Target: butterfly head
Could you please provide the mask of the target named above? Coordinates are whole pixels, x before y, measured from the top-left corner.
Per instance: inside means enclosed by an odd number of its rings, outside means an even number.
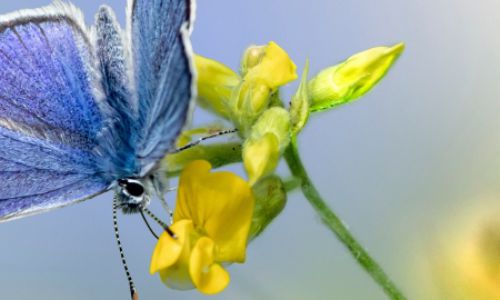
[[[119,202],[119,206],[124,213],[133,213],[138,212],[148,206],[150,202],[151,196],[151,192],[153,189],[153,185],[151,180],[139,178],[124,178],[117,181],[117,193]]]

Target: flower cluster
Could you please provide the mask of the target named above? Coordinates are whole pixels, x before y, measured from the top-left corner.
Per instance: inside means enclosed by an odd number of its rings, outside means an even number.
[[[281,87],[299,78],[296,65],[285,51],[274,41],[262,46],[251,46],[244,52],[239,71],[235,72],[220,62],[201,56],[195,56],[195,62],[198,74],[198,105],[220,117],[220,124],[198,128],[192,128],[182,133],[178,141],[179,146],[187,144],[196,136],[209,134],[232,126],[238,130],[239,141],[234,142],[203,144],[166,157],[164,161],[170,176],[180,176],[176,207],[171,228],[176,237],[163,233],[158,242],[151,261],[151,273],[159,273],[162,280],[167,286],[178,289],[197,288],[201,293],[212,294],[222,291],[229,283],[229,273],[223,268],[230,264],[244,262],[247,242],[259,236],[285,206],[288,192],[298,185],[293,180],[284,181],[275,171],[286,150],[295,145],[297,137],[313,113],[335,107],[356,100],[369,91],[387,72],[404,49],[402,43],[391,47],[378,47],[361,52],[334,66],[325,69],[309,79],[309,62],[304,68],[297,91],[287,103],[282,100],[279,92]],[[246,172],[247,181],[227,171],[210,173],[211,166],[216,168],[233,163],[242,163]]]

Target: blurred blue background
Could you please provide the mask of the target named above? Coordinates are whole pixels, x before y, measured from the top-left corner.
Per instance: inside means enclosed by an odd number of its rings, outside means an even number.
[[[300,148],[306,165],[319,190],[362,243],[411,299],[421,299],[416,283],[415,262],[432,241],[429,237],[447,220],[453,221],[454,213],[469,205],[482,205],[482,197],[496,197],[500,191],[500,39],[499,2],[495,0],[470,1],[462,0],[382,0],[378,1],[362,0],[256,0],[250,1],[202,0],[198,2],[197,19],[193,39],[195,52],[221,61],[236,69],[242,52],[249,44],[263,44],[273,40],[286,49],[301,71],[306,58],[310,58],[312,74],[357,52],[376,46],[406,42],[407,49],[394,68],[377,87],[360,101],[313,117],[300,137]],[[0,225],[0,283],[2,299],[128,299],[128,290],[115,243],[111,215],[111,193],[78,205]],[[292,194],[284,212],[263,235],[249,246],[246,264],[230,266],[232,281],[228,289],[214,299],[385,299],[384,294],[358,266],[344,248],[320,222],[300,193]],[[155,242],[138,216],[121,216],[120,222],[126,254],[142,299],[202,299],[198,292],[175,292],[164,287],[157,276],[149,276],[149,261]],[[73,0],[84,12],[89,25],[102,1],[114,8],[121,23],[125,25],[125,1],[93,0]],[[0,3],[0,13],[49,4],[48,0],[23,0]],[[285,96],[292,95],[296,84],[285,89]]]

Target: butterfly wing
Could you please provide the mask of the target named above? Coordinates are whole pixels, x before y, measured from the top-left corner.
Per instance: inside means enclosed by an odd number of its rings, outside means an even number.
[[[107,174],[111,174],[118,179],[138,175],[138,168],[136,158],[136,152],[138,131],[137,126],[137,106],[132,96],[130,80],[130,65],[124,45],[121,28],[111,8],[102,5],[97,13],[95,22],[96,52],[101,78],[101,82],[106,98],[107,107],[106,112],[107,118],[106,130],[102,132],[100,145],[104,156],[108,158],[105,168]]]
[[[86,34],[83,19],[74,7],[58,2],[43,9],[20,11],[0,18],[0,183],[0,221],[6,220],[44,211],[86,199],[104,191],[110,184],[109,178],[105,179],[102,169],[103,159],[99,154],[99,138],[105,122],[101,112],[106,104],[102,101],[100,80],[96,74],[91,42]]]
[[[129,32],[130,36],[134,87],[138,105],[138,133],[137,156],[142,173],[147,172],[149,168],[165,155],[167,151],[171,149],[176,139],[187,120],[195,90],[193,86],[194,78],[191,57],[191,48],[189,40],[189,32],[191,28],[193,16],[193,2],[188,0],[129,0]]]

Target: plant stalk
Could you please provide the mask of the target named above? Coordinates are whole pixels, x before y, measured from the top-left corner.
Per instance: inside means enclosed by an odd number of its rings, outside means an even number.
[[[333,232],[336,236],[344,245],[358,263],[373,279],[384,291],[388,295],[390,299],[406,299],[402,293],[374,259],[368,253],[353,236],[348,229],[336,214],[330,209],[317,190],[311,181],[303,164],[300,158],[297,145],[296,137],[293,137],[291,142],[285,152],[284,156],[289,167],[293,175],[300,179],[302,192],[328,229]]]

